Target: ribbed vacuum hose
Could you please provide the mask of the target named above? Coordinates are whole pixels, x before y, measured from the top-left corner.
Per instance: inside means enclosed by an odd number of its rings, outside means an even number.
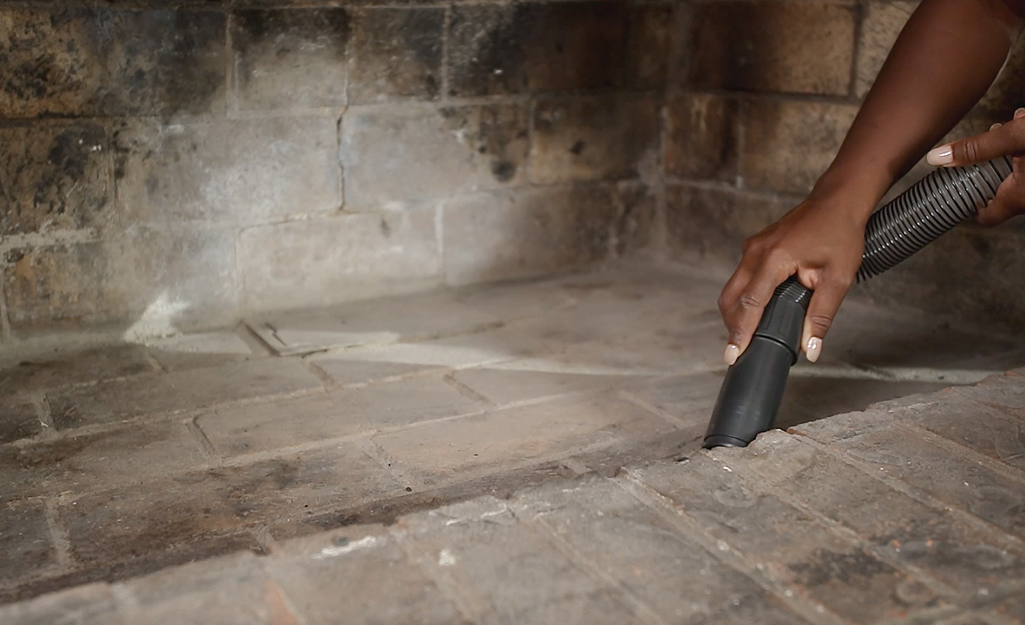
[[[800,349],[801,329],[812,293],[793,276],[777,288],[765,311],[749,346],[734,365],[729,368],[718,398],[704,442],[706,448],[721,446],[745,446],[760,433],[773,427],[791,366],[796,362]],[[959,168],[937,169],[873,214],[867,222],[865,248],[856,280],[860,283],[895,266],[966,219],[972,217],[994,197],[1001,182],[1012,173],[1010,158],[1002,157],[986,163]]]

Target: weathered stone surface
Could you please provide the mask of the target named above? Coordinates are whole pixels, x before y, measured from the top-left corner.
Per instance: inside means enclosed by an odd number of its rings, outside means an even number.
[[[146,415],[194,410],[221,403],[321,389],[320,381],[295,360],[261,360],[228,365],[215,369],[186,371],[159,376],[145,376],[78,389],[50,392],[47,396],[53,415],[53,420],[58,429],[68,429],[85,425],[125,420]]]
[[[336,120],[329,118],[278,117],[269,119],[238,121],[200,121],[168,124],[152,119],[125,121],[115,134],[116,166],[119,208],[130,222],[173,224],[189,219],[248,225],[275,220],[292,215],[306,215],[337,210],[341,202],[339,172],[336,155],[337,143]]]
[[[531,181],[542,184],[580,180],[589,180],[632,177],[637,175],[643,158],[657,143],[659,104],[655,98],[648,96],[618,96],[612,97],[560,98],[540,101],[535,107],[533,142],[531,146]]]
[[[43,502],[21,502],[14,505],[0,503],[0,573],[0,585],[10,585],[24,578],[38,575],[57,565],[57,552],[53,544]]]
[[[957,388],[956,395],[989,405],[999,407],[1019,416],[1025,416],[1025,381],[1020,376],[1007,375],[987,378],[983,383],[972,387]]]
[[[6,399],[0,400],[0,444],[8,443],[26,438],[32,437],[43,431],[42,425],[37,414],[36,406],[32,402],[25,400]]]
[[[734,181],[737,175],[739,120],[740,104],[737,100],[717,95],[684,93],[671,98],[666,106],[666,130],[664,150],[664,160],[667,173],[686,178]]]
[[[345,203],[347,208],[375,209],[402,207],[406,201],[422,198],[447,197],[458,193],[515,184],[523,179],[522,168],[526,157],[528,117],[525,109],[519,105],[489,105],[461,107],[409,106],[403,107],[352,109],[342,120],[341,159],[345,172]]]
[[[465,96],[603,88],[621,86],[625,83],[629,27],[629,13],[625,4],[614,2],[565,2],[553,4],[475,5],[454,7],[450,34],[451,95]]]
[[[746,125],[744,144],[741,160],[741,174],[746,186],[800,194],[809,192],[815,181],[831,162],[858,110],[854,105],[801,101],[780,100],[759,102],[757,106],[747,107],[744,117]]]
[[[917,6],[917,1],[902,0],[882,2],[874,1],[867,3],[861,25],[855,81],[855,94],[859,97],[864,97],[870,88],[905,23]]]
[[[672,28],[673,24],[673,8],[669,6],[650,5],[646,6],[642,5],[635,8],[632,15],[631,56],[628,68],[629,81],[633,86],[643,88],[658,88],[666,85],[671,41],[675,33]]]
[[[430,365],[412,364],[400,362],[368,362],[364,360],[340,360],[327,356],[322,358],[315,358],[310,360],[311,365],[322,371],[341,387],[357,387],[379,382],[389,382],[421,374],[434,369],[442,370],[442,368]]]
[[[239,237],[239,255],[245,302],[249,310],[268,310],[330,305],[349,300],[422,289],[440,283],[441,265],[433,210],[387,211],[380,214],[343,215],[323,219],[295,221],[246,229]]]
[[[640,472],[643,481],[674,502],[679,509],[699,523],[718,540],[734,548],[771,578],[802,588],[810,598],[836,614],[857,623],[870,623],[887,618],[909,615],[940,603],[938,597],[907,574],[876,558],[855,542],[840,538],[812,516],[785,503],[773,495],[753,492],[705,454],[698,454],[683,465],[661,464]]]
[[[302,550],[290,544],[285,547],[290,558],[278,553],[267,562],[267,568],[283,589],[305,623],[312,625],[327,625],[340,622],[389,623],[414,623],[447,625],[465,622],[454,605],[418,567],[408,560],[404,552],[386,533],[346,530],[329,537],[300,541],[306,549]]]
[[[984,455],[1020,469],[1025,469],[1025,422],[1011,417],[1000,410],[975,401],[959,401],[959,410],[953,412],[948,404],[940,402],[905,410],[900,416],[932,432]],[[965,418],[966,412],[972,418]]]
[[[614,588],[588,575],[534,531],[517,520],[504,502],[488,498],[473,501],[406,518],[403,524],[411,529],[415,557],[420,565],[447,586],[458,588],[469,617],[473,622],[544,623],[635,623],[640,622],[622,602]],[[541,579],[547,580],[544,584],[535,583]]]
[[[354,10],[350,81],[347,92],[351,104],[362,104],[387,100],[391,97],[408,97],[418,99],[435,99],[441,91],[442,34],[445,11],[441,8],[414,9],[372,8]]]
[[[15,623],[22,625],[52,625],[56,623],[80,625],[120,625],[128,623],[119,612],[109,585],[105,584],[90,584],[67,590],[58,594],[47,595],[28,602],[14,604],[0,607],[0,621]]]
[[[656,192],[642,183],[630,181],[620,181],[613,190],[613,202],[617,209],[617,216],[612,232],[614,253],[619,257],[638,255],[653,250],[659,242],[659,213]]]
[[[56,387],[90,383],[154,371],[146,358],[145,350],[135,345],[113,345],[76,351],[61,352],[51,355],[27,356],[13,360],[0,369],[0,394],[6,395],[43,390]]]
[[[231,16],[231,39],[234,50],[234,73],[236,105],[242,110],[295,109],[344,106],[346,102],[347,65],[346,52],[350,37],[350,18],[343,8],[318,8],[314,9],[252,9],[235,11]]]
[[[233,362],[253,359],[266,355],[265,351],[257,355],[249,344],[241,338],[238,331],[214,331],[147,339],[145,343],[147,351],[165,370],[175,371],[218,366]]]
[[[693,18],[689,82],[698,87],[762,91],[776,91],[825,95],[847,95],[850,87],[856,24],[853,6],[827,2],[744,2],[702,4],[697,7]]]
[[[219,454],[230,456],[265,451],[329,439],[355,435],[369,430],[384,429],[480,411],[487,407],[484,403],[465,397],[439,377],[421,377],[412,379],[372,385],[362,388],[344,390],[301,398],[247,406],[220,408],[212,414],[200,417],[197,422]]]
[[[105,9],[74,8],[61,10],[5,8],[0,14],[0,55],[7,59],[0,97],[0,115],[7,117],[33,117],[46,114],[72,116],[197,113],[223,110],[225,77],[225,16],[221,11],[155,10],[124,11]]]
[[[793,207],[792,202],[749,192],[670,183],[666,190],[666,216],[668,239],[670,247],[687,252],[696,252],[702,256],[739,260],[743,241],[757,233],[781,217]]]
[[[609,252],[611,227],[616,211],[609,192],[605,187],[577,186],[472,196],[450,200],[444,206],[445,279],[447,284],[464,284],[476,281],[522,277],[603,259]]]
[[[680,422],[692,424],[697,431],[706,426],[722,383],[723,373],[697,373],[689,375],[661,377],[657,379],[641,379],[627,385],[627,391],[632,399],[638,400],[643,404],[663,413]]]
[[[73,229],[102,226],[112,221],[113,193],[110,184],[111,163],[109,146],[104,128],[96,123],[68,126],[20,126],[0,128],[0,143],[4,148],[0,155],[0,194],[3,200],[0,209],[0,234],[18,234],[57,229]]]
[[[503,405],[590,391],[614,389],[623,382],[622,376],[580,374],[493,368],[476,368],[458,372],[454,376],[456,380],[465,385],[497,405]]]

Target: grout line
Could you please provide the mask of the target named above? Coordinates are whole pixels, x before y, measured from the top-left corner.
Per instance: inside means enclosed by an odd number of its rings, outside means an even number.
[[[967,463],[984,467],[1005,478],[1019,483],[1021,489],[1025,489],[1025,470],[992,458],[973,449],[959,444],[952,440],[937,434],[913,422],[901,421],[893,427],[904,430],[909,434],[918,438],[933,446],[949,452]],[[1020,426],[1020,424],[1008,420],[1009,425]]]
[[[373,460],[390,475],[405,486],[407,494],[414,491],[421,492],[431,489],[422,479],[418,477],[413,469],[405,465],[398,459],[392,456],[372,440],[373,433],[369,433],[355,440],[358,448]]]
[[[467,398],[494,408],[499,406],[487,397],[479,393],[470,387],[464,384],[455,378],[455,370],[443,376],[443,381],[451,386],[461,395]]]
[[[305,356],[298,359],[301,364],[314,376],[319,380],[327,392],[333,391],[339,389],[341,385],[326,371],[320,367],[308,357]]]

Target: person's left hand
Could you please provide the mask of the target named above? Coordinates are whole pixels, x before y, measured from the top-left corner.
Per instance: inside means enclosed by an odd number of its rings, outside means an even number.
[[[1025,214],[1025,108],[1019,108],[1015,112],[1012,120],[1004,124],[994,124],[988,132],[962,139],[933,149],[927,155],[928,162],[935,166],[953,167],[988,161],[1003,156],[1012,156],[1013,172],[1000,186],[996,196],[978,213],[977,220],[980,224],[988,226],[997,225],[1019,214]]]

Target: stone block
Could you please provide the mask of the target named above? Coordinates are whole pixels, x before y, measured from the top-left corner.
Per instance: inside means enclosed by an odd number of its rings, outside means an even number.
[[[518,278],[596,261],[608,256],[613,221],[617,212],[608,189],[594,186],[578,186],[566,188],[528,190],[456,198],[445,203],[443,238],[445,279],[448,284],[466,284],[475,281]]]
[[[0,401],[0,444],[8,443],[35,436],[42,432],[43,428],[39,418],[35,404],[27,400],[21,400],[5,398]]]
[[[470,191],[508,186],[522,181],[527,149],[528,115],[522,105],[488,105],[438,108],[422,106],[350,109],[342,121],[341,158],[345,173],[345,205],[351,209],[403,208],[411,199],[445,197]]]
[[[337,132],[335,119],[291,117],[238,121],[198,121],[168,124],[155,119],[126,120],[115,133],[115,177],[117,181],[119,209],[129,223],[177,224],[190,220],[249,225],[295,216],[336,211],[341,202],[340,175],[337,159]]]
[[[70,8],[57,11],[47,8],[5,8],[0,14],[0,55],[6,59],[0,95],[0,117],[163,115],[204,113],[223,109],[226,77],[225,14],[219,11],[161,9],[128,11],[100,8]]]
[[[383,623],[414,623],[446,625],[464,622],[454,605],[422,571],[407,558],[402,548],[386,534],[372,533],[356,538],[359,533],[350,530],[329,540],[308,541],[312,550],[289,557],[273,556],[265,565],[308,625],[327,625],[340,622]]]
[[[640,477],[648,485],[673,502],[681,512],[692,518],[717,540],[730,547],[776,582],[795,587],[829,611],[857,623],[871,623],[887,618],[909,616],[941,603],[938,597],[906,573],[878,559],[855,542],[839,537],[813,516],[789,505],[772,494],[764,494],[750,490],[732,473],[706,455],[698,454],[683,465],[666,463],[642,470]]]
[[[1020,469],[1025,469],[1025,421],[1014,419],[998,409],[976,401],[965,401],[955,397],[948,397],[948,402],[939,402],[898,413],[902,417],[932,432],[984,455]]]
[[[467,616],[473,623],[537,623],[616,624],[640,622],[623,603],[616,588],[587,574],[535,531],[518,520],[510,511],[507,503],[488,498],[403,519],[399,527],[410,527],[410,548],[417,562],[445,587],[457,588]]]
[[[295,221],[246,229],[239,235],[239,256],[246,308],[250,310],[267,310],[325,306],[349,300],[423,289],[440,283],[441,265],[433,210],[410,210],[374,214],[342,215],[323,219]]]
[[[779,100],[761,102],[756,106],[747,107],[745,114],[745,137],[741,160],[741,173],[745,186],[804,195],[810,191],[818,177],[830,164],[858,110],[854,105],[804,101]]]
[[[119,612],[109,584],[89,584],[47,595],[31,600],[0,607],[0,622],[18,623],[20,625],[52,625],[56,623],[80,625],[127,625],[128,621]]]
[[[297,361],[269,359],[228,365],[215,369],[204,369],[160,375],[142,376],[126,380],[110,382],[90,387],[51,392],[47,394],[55,426],[62,430],[93,424],[127,420],[140,416],[191,411],[223,403],[318,390],[322,388],[320,382]]]
[[[26,578],[40,575],[57,566],[58,562],[57,550],[52,541],[49,524],[45,512],[45,503],[38,501],[30,501],[13,505],[0,503],[0,585],[10,585]]]
[[[96,123],[68,126],[0,127],[0,145],[5,146],[0,156],[0,187],[3,191],[4,204],[0,208],[0,235],[32,233],[44,230],[71,230],[92,227],[100,227],[113,221],[113,191],[111,187],[111,169],[110,152],[105,129]]]
[[[669,184],[666,190],[666,220],[669,245],[674,249],[689,252],[696,252],[702,256],[739,260],[743,241],[776,221],[793,208],[793,202],[759,194],[737,190],[695,186],[683,184]]]
[[[688,375],[677,375],[662,377],[653,380],[649,379],[637,380],[626,388],[630,396],[644,404],[664,413],[681,422],[690,423],[697,432],[707,426],[708,419],[712,412],[723,378],[723,373],[696,373]]]
[[[178,371],[219,366],[230,363],[258,358],[264,355],[254,353],[254,348],[241,337],[238,331],[213,331],[147,339],[145,343],[147,352],[167,371]]]
[[[846,96],[850,90],[856,26],[854,7],[845,3],[823,2],[801,2],[744,1],[727,3],[709,3],[696,7],[693,18],[688,83],[701,88],[763,91]]]
[[[612,482],[593,477],[586,477],[574,482],[557,482],[520,495],[514,500],[514,509],[525,518],[530,518],[547,527],[568,544],[583,561],[620,585],[667,622],[711,622],[734,623],[751,622],[780,625],[806,622],[788,609],[781,602],[748,577],[716,559],[685,534]]]
[[[147,359],[145,349],[135,345],[117,345],[73,351],[69,350],[50,356],[29,357],[10,362],[10,366],[0,369],[0,394],[6,396],[67,386],[85,384],[136,375],[154,371]]]
[[[900,0],[883,2],[874,1],[867,3],[862,20],[858,50],[855,84],[855,94],[862,99],[868,92],[905,23],[918,5],[917,1]]]
[[[504,405],[594,391],[609,391],[625,382],[622,376],[552,372],[494,368],[475,368],[455,373],[454,377],[458,381],[497,405]]]
[[[614,253],[619,257],[639,255],[652,250],[659,243],[658,222],[658,202],[655,191],[642,183],[630,181],[622,181],[616,185],[613,191],[613,202],[617,209],[617,215],[612,232]]]
[[[531,163],[530,178],[532,182],[543,184],[571,181],[634,177],[638,175],[642,160],[658,143],[659,103],[653,96],[578,97],[540,100],[535,107],[533,141],[530,152]]]
[[[59,517],[68,534],[73,557],[84,566],[106,565],[147,557],[205,541],[215,547],[218,541],[248,528],[262,526],[274,521],[298,520],[315,514],[356,508],[369,502],[406,493],[404,484],[397,481],[372,459],[353,445],[345,444],[321,450],[281,456],[254,464],[229,466],[180,474],[141,484],[71,499],[59,507]]]
[[[308,109],[322,107],[341,107],[346,105],[347,65],[346,53],[350,37],[350,18],[344,8],[291,8],[287,9],[245,9],[232,12],[230,26],[234,60],[235,105],[242,110]]]
[[[855,532],[867,542],[903,564],[928,574],[951,588],[959,601],[972,600],[982,590],[995,595],[1009,580],[1021,578],[1025,562],[1020,550],[1012,548],[1004,538],[965,523],[946,510],[938,510],[890,487],[863,472],[837,460],[834,456],[804,444],[796,437],[777,436],[771,446],[757,444],[742,453],[719,450],[712,452],[735,471],[756,475],[766,491],[783,491],[801,500],[819,513],[842,524]]]
[[[633,10],[630,52],[630,60],[628,68],[629,81],[632,86],[640,88],[662,88],[667,82],[668,66],[674,21],[673,16],[674,10],[671,6],[657,5],[640,5]]]
[[[433,100],[440,94],[441,86],[444,8],[411,9],[401,8],[354,9],[350,80],[347,93],[351,104],[362,104],[384,101],[393,97]]]
[[[703,180],[735,181],[738,171],[738,141],[740,117],[740,103],[734,99],[713,94],[684,93],[672,97],[666,107],[666,124],[664,152],[665,169],[668,174],[685,178]]]
[[[196,421],[219,454],[227,457],[273,450],[318,441],[355,435],[369,431],[399,427],[415,423],[482,411],[486,406],[481,402],[465,397],[439,377],[421,377],[413,379],[372,385],[366,387],[252,405],[220,408]]]
[[[666,422],[625,401],[605,395],[595,398],[568,397],[536,405],[502,410],[476,416],[441,422],[374,436],[373,441],[387,453],[422,475],[428,484],[448,483],[469,476],[477,476],[495,472],[499,467],[522,466],[562,457],[575,452],[664,436],[673,430]]]
[[[1009,375],[988,378],[976,386],[958,388],[955,392],[957,396],[1000,408],[1015,414],[1025,416],[1025,381],[1020,377]]]
[[[625,85],[629,44],[629,10],[625,4],[617,2],[562,2],[553,4],[473,5],[456,6],[453,10],[450,40],[450,96],[468,96],[610,88]]]

